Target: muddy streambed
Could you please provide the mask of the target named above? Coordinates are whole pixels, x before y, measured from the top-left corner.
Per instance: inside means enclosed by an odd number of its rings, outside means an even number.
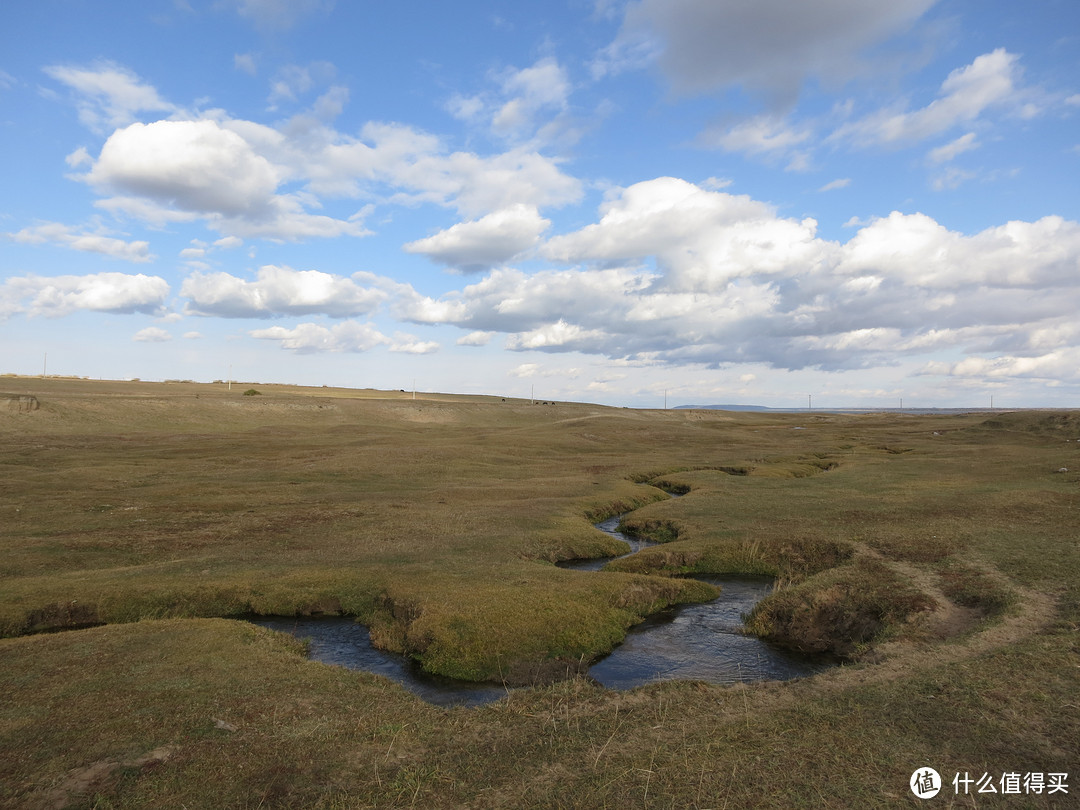
[[[700,576],[702,580],[721,587],[719,598],[703,604],[677,605],[653,615],[630,630],[621,644],[589,668],[588,675],[608,688],[625,690],[660,679],[696,679],[720,684],[762,680],[784,680],[813,674],[834,665],[832,659],[797,654],[742,632],[742,617],[772,590],[770,579]],[[289,633],[308,642],[310,659],[383,675],[401,684],[430,703],[443,706],[477,706],[506,696],[508,688],[488,683],[473,683],[427,674],[409,657],[373,648],[367,628],[346,617],[258,617],[251,620],[258,625]],[[597,524],[597,528],[631,545],[630,555],[653,543],[618,532],[621,514]],[[561,562],[559,567],[596,572],[615,557]]]

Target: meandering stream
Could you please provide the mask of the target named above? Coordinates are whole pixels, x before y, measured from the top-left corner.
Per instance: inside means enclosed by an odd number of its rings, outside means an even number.
[[[831,660],[794,653],[742,632],[742,617],[770,592],[773,583],[769,579],[701,576],[702,580],[721,587],[720,597],[708,603],[675,606],[655,614],[630,630],[622,644],[590,667],[588,675],[610,689],[628,689],[661,679],[694,679],[717,683],[764,680],[784,680],[812,674],[833,665]],[[346,617],[261,617],[252,619],[254,623],[308,640],[311,659],[383,675],[401,684],[428,702],[444,706],[477,706],[506,696],[508,688],[487,683],[472,683],[430,675],[409,657],[373,648],[367,628]],[[654,543],[619,533],[621,514],[597,524],[597,528],[631,545],[631,555]],[[616,557],[562,562],[559,567],[584,571],[597,571]]]

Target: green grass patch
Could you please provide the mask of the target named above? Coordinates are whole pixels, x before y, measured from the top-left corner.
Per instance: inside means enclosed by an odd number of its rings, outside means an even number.
[[[850,565],[832,569],[797,585],[779,589],[758,604],[747,619],[747,628],[755,634],[803,652],[826,652],[842,656],[851,656],[886,634],[894,634],[912,614],[935,608],[934,600],[905,581],[887,566],[875,560],[860,558]]]

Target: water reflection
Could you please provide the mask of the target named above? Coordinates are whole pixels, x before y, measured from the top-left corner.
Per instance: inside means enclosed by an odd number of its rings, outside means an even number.
[[[347,617],[253,617],[249,620],[262,627],[290,634],[308,642],[309,656],[312,660],[382,675],[402,685],[428,702],[440,706],[475,706],[495,701],[506,695],[506,688],[488,683],[474,683],[425,673],[416,662],[406,656],[378,649],[372,646],[368,628]]]
[[[810,675],[832,665],[832,660],[793,653],[742,632],[742,616],[771,591],[772,581],[767,579],[703,577],[697,578],[721,587],[721,596],[709,603],[676,606],[652,616],[630,630],[622,644],[589,668],[589,675],[608,688],[629,689],[655,680],[692,679],[721,684],[761,680],[783,680]]]

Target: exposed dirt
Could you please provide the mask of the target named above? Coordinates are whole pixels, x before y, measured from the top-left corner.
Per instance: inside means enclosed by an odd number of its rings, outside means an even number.
[[[101,760],[70,771],[59,784],[30,798],[27,807],[33,810],[62,810],[78,800],[108,789],[119,778],[121,769],[132,769],[143,770],[167,762],[179,751],[179,746],[167,745],[152,750],[141,756],[127,760]]]

